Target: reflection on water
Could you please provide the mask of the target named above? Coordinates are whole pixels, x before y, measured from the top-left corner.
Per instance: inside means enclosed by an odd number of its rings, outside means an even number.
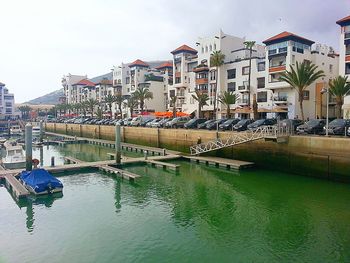
[[[340,184],[316,179],[258,170],[235,172],[182,161],[173,161],[181,166],[178,174],[148,166],[130,166],[126,169],[144,176],[134,183],[102,173],[78,173],[60,177],[65,186],[63,197],[45,196],[29,200],[25,203],[14,206],[14,202],[0,189],[0,248],[0,258],[4,258],[5,262],[48,262],[48,257],[60,251],[59,258],[50,258],[49,262],[232,262],[350,262],[350,191],[348,185]],[[67,149],[58,149],[58,154],[66,153],[71,154]],[[76,146],[70,149],[81,149]],[[105,155],[102,149],[99,154]],[[36,249],[24,249],[28,247]]]

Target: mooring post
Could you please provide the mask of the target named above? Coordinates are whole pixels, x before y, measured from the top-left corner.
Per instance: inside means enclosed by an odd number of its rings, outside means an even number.
[[[121,164],[121,127],[119,123],[117,123],[115,127],[115,151],[116,155],[115,156],[116,164],[119,165]]]
[[[144,157],[146,161],[147,159],[148,152],[146,151],[144,151]]]
[[[32,169],[32,125],[29,123],[27,123],[25,127],[25,137],[26,163],[26,169],[27,171],[31,171]]]
[[[40,135],[39,139],[42,144],[43,140],[43,121],[41,120],[39,124],[40,131]]]
[[[51,167],[54,167],[55,165],[55,158],[53,155],[51,158]]]

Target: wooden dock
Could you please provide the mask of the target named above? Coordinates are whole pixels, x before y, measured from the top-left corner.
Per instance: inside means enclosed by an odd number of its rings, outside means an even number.
[[[16,174],[11,173],[13,174],[10,174],[9,173],[4,176],[5,182],[6,185],[8,189],[11,189],[15,196],[18,198],[26,197],[26,196],[30,195],[30,193],[18,180],[14,175]]]
[[[83,161],[73,157],[72,157],[67,156],[63,157],[65,162],[69,164],[78,164],[83,162]]]
[[[141,176],[128,171],[111,166],[107,165],[101,165],[100,167],[99,165],[99,170],[109,173],[117,174],[118,175],[123,178],[125,178],[132,181]]]
[[[153,160],[148,160],[146,162],[149,164],[153,165],[151,166],[162,167],[164,169],[168,168],[169,169],[176,171],[179,171],[180,165],[176,165],[176,164],[169,163]]]
[[[255,163],[249,162],[236,160],[209,156],[208,157],[198,156],[182,156],[185,158],[189,159],[190,161],[194,161],[198,163],[203,163],[207,165],[211,165],[210,164],[214,165],[218,167],[223,167],[227,169],[231,169],[238,170],[253,167]]]

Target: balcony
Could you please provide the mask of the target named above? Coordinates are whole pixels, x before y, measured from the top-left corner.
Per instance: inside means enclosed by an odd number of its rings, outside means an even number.
[[[246,98],[242,99],[240,99],[237,101],[238,105],[243,106],[247,106],[248,104],[248,99]]]
[[[178,97],[185,97],[185,92],[184,91],[182,92],[177,92],[176,95]]]
[[[345,40],[350,39],[350,32],[347,32],[344,34],[344,38]]]
[[[350,55],[346,55],[345,58],[345,62],[350,62]]]
[[[177,77],[181,77],[181,72],[175,72],[175,79]]]
[[[269,82],[265,88],[266,89],[274,90],[277,89],[281,89],[290,88],[290,86],[287,82],[281,81],[277,80],[279,79],[274,79],[270,82]]]
[[[288,100],[288,97],[286,96],[277,96],[279,97],[274,97],[273,100],[276,105],[283,104],[287,104]]]
[[[279,65],[277,66],[271,65],[269,69],[269,72],[272,73],[277,72],[281,72],[286,70],[286,66],[284,65]]]
[[[196,85],[207,84],[208,82],[208,78],[202,78],[200,79],[196,79],[195,81]]]
[[[240,92],[244,93],[245,92],[249,92],[248,87],[247,85],[242,85],[237,87],[239,88],[237,90]]]

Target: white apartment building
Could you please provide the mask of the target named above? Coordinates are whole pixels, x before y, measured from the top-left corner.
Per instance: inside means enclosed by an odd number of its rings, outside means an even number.
[[[289,32],[283,32],[262,42],[266,45],[266,89],[272,90],[272,102],[274,111],[279,112],[285,112],[283,117],[294,118],[301,117],[301,113],[299,105],[299,101],[298,92],[287,83],[279,80],[282,72],[289,70],[291,66],[295,66],[297,62],[308,61],[318,66],[318,70],[323,70],[326,76],[318,80],[304,91],[303,97],[304,116],[310,118],[325,117],[326,111],[326,95],[322,95],[321,91],[327,84],[330,79],[338,76],[338,57],[334,52],[332,48],[318,44],[314,45],[314,41],[309,40]],[[335,115],[335,102],[330,98],[330,117]]]
[[[308,88],[304,95],[304,112],[306,117],[312,118],[324,116],[326,104],[325,97],[321,95],[321,90],[331,77],[338,75],[338,57],[331,48],[323,45],[316,45],[310,50],[314,42],[288,32],[283,32],[264,41],[267,47],[257,44],[253,48],[251,60],[251,75],[250,88],[248,84],[250,51],[244,45],[245,39],[228,35],[220,31],[216,36],[205,38],[199,38],[196,44],[196,49],[184,45],[171,52],[173,54],[174,80],[173,85],[169,85],[169,98],[177,94],[177,101],[176,105],[177,110],[192,114],[198,112],[198,104],[192,97],[196,88],[208,94],[209,98],[208,105],[203,108],[206,117],[213,117],[215,100],[217,105],[217,117],[226,116],[226,108],[216,101],[219,95],[228,90],[237,94],[238,99],[236,104],[231,107],[235,117],[246,118],[253,118],[252,107],[254,96],[256,96],[260,117],[273,117],[292,118],[301,117],[298,100],[298,93],[286,83],[279,81],[280,74],[298,61],[301,62],[305,60],[315,63],[327,76]],[[220,51],[225,55],[224,64],[218,70],[210,65],[210,55],[215,51]],[[330,115],[334,114],[334,106]]]
[[[75,84],[84,79],[87,79],[87,75],[73,75],[69,73],[63,77],[61,82],[64,89],[64,94],[66,97],[66,103],[71,104],[71,103],[75,103],[79,100],[80,102],[81,96],[81,90],[80,90],[78,95],[76,88],[74,91],[73,88],[73,84]]]
[[[9,92],[7,88],[6,89],[5,84],[0,82],[0,119],[7,119],[15,116],[15,107],[14,94],[10,93]]]
[[[341,19],[336,22],[340,27],[340,35],[339,56],[339,75],[344,76],[348,76],[348,77],[350,81],[350,16],[348,16]],[[350,93],[349,95],[345,97],[344,102],[343,108],[344,112],[344,117],[348,119],[350,119]]]
[[[121,92],[126,99],[133,94],[137,89],[139,87],[147,87],[153,95],[153,99],[145,100],[144,111],[147,112],[166,111],[167,107],[167,97],[168,89],[167,91],[168,83],[172,83],[172,66],[169,61],[165,61],[145,62],[137,58],[134,62],[125,64],[123,63],[119,66],[113,66],[113,87],[115,92]],[[129,109],[123,105],[121,115],[124,117],[129,115]],[[135,114],[141,114],[139,106],[138,108],[133,110]],[[114,113],[119,113],[117,107],[114,107]]]

